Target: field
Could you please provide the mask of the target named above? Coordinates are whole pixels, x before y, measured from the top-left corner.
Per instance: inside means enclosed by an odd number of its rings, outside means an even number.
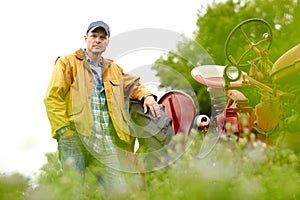
[[[184,151],[185,152],[180,158],[163,169],[144,174],[128,174],[129,189],[126,193],[113,199],[168,199],[172,200],[179,199],[268,199],[300,199],[300,191],[299,156],[289,149],[272,146],[268,146],[264,143],[255,140],[248,142],[245,140],[236,141],[236,138],[230,137],[219,138],[216,143],[203,153],[203,144],[208,139],[197,133],[193,132],[190,136],[184,135],[176,135],[173,139],[176,143],[176,147],[169,151],[170,154],[176,154]],[[48,159],[48,163],[42,167],[41,171],[34,179],[23,176],[19,174],[3,175],[0,178],[0,199],[28,199],[32,200],[39,199],[102,199],[103,190],[92,177],[86,179],[85,183],[81,183],[81,176],[76,172],[72,171],[62,174],[56,153],[51,153],[47,155]]]

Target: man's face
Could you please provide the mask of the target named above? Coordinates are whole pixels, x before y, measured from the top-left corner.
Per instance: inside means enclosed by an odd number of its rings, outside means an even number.
[[[85,41],[87,45],[86,47],[88,53],[97,54],[101,54],[105,51],[107,46],[109,42],[109,39],[105,31],[100,28],[96,28],[93,32],[90,32],[85,35]]]

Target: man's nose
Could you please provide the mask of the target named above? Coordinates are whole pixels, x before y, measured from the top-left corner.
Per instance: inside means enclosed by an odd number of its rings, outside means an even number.
[[[97,37],[96,40],[98,42],[102,42],[102,38],[101,37]]]

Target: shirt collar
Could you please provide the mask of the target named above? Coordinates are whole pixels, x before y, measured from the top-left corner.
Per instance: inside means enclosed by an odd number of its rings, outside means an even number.
[[[88,62],[88,63],[93,65],[94,66],[102,67],[102,57],[100,58],[100,62],[97,63],[91,60],[91,58],[87,55],[86,50],[84,47],[83,52],[84,54],[86,59]]]

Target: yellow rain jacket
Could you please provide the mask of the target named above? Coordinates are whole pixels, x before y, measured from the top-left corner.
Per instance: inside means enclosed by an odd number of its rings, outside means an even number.
[[[93,74],[81,48],[75,52],[58,58],[55,62],[54,70],[50,81],[44,101],[46,107],[47,115],[49,119],[52,131],[52,137],[56,138],[56,131],[66,126],[75,127],[77,132],[86,136],[92,133],[93,119],[91,107],[91,102],[92,90],[94,82]],[[125,111],[124,97],[141,100],[144,95],[153,93],[139,83],[140,78],[132,76],[123,72],[122,68],[110,60],[102,58],[103,66],[102,70],[103,74],[102,76],[109,114],[112,120],[115,129],[120,139],[128,143],[131,141],[128,117]]]

